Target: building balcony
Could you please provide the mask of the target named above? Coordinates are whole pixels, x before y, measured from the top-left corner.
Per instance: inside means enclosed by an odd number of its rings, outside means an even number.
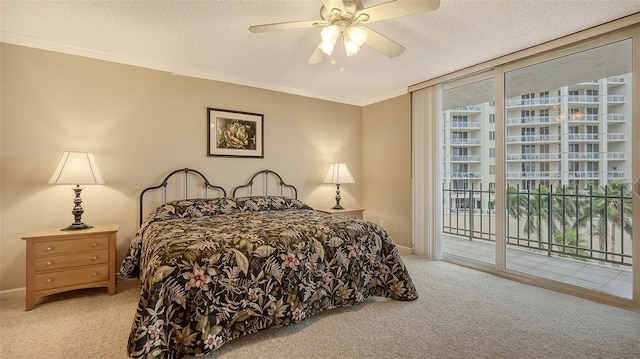
[[[607,78],[607,84],[619,85],[624,84],[625,84],[625,80],[624,77],[620,76],[615,76]]]
[[[450,162],[461,162],[465,163],[474,162],[480,162],[482,161],[482,157],[478,155],[451,155],[449,158]]]
[[[625,177],[625,172],[623,171],[607,171],[607,178],[610,179],[624,179]]]
[[[459,112],[469,113],[480,112],[481,110],[481,106],[475,105],[472,105],[468,106],[464,106],[456,108],[450,110],[451,113],[461,113]]]
[[[506,251],[507,264],[505,269],[527,274],[533,274],[541,278],[547,279],[578,286],[623,298],[632,299],[632,280],[631,269],[624,267],[612,267],[594,262],[578,261],[570,258],[550,256],[546,252],[508,245]],[[442,239],[445,257],[455,256],[485,263],[495,263],[495,241],[478,239],[471,240],[466,236],[455,234],[457,227],[442,234]]]
[[[616,142],[625,141],[626,137],[624,133],[608,133],[607,136],[607,140],[611,142]]]
[[[450,178],[454,179],[469,178],[480,178],[481,176],[479,172],[451,172],[450,174]]]
[[[449,122],[449,124],[450,128],[458,130],[461,129],[481,129],[483,125],[479,122],[455,121],[451,121],[453,122]]]
[[[568,174],[568,178],[571,179],[598,179],[599,177],[599,172],[597,171],[569,171]]]
[[[567,156],[569,160],[598,160],[600,157],[600,153],[598,152],[569,152]]]
[[[605,221],[603,226],[596,228],[589,225],[600,220],[608,212],[599,212],[596,201],[607,203],[614,201],[631,202],[631,194],[610,193],[606,188],[593,188],[589,190],[572,191],[569,187],[554,187],[546,190],[539,186],[529,191],[511,187],[506,195],[507,210],[505,236],[507,269],[521,272],[605,292],[630,299],[632,294],[631,270],[633,265],[631,232],[627,230],[615,230],[615,238],[610,237],[615,225],[611,220]],[[442,230],[445,255],[453,255],[487,263],[495,263],[496,235],[495,194],[493,190],[467,189],[465,198],[476,198],[476,194],[481,194],[483,208],[471,208],[478,202],[469,200],[453,200],[449,192],[454,191],[461,197],[460,190],[448,189],[443,182],[442,191]],[[553,205],[564,206],[562,211],[540,211],[541,205],[546,206]],[[630,211],[626,216],[633,216]],[[553,221],[548,220],[551,214]]]
[[[449,145],[466,146],[477,146],[481,145],[481,140],[479,139],[458,138],[457,138],[450,138],[452,139],[448,139]]]
[[[572,142],[581,141],[598,141],[599,139],[599,134],[595,133],[569,133],[567,137],[569,141],[574,141]]]
[[[569,95],[567,99],[569,103],[574,104],[597,104],[599,101],[599,96],[595,95],[596,96],[590,95]]]
[[[607,115],[606,116],[606,120],[609,122],[621,122],[619,123],[625,122],[625,116],[622,114],[609,114]]]
[[[525,143],[534,142],[542,142],[546,143],[553,142],[558,142],[562,139],[560,134],[554,134],[552,135],[529,135],[507,136],[506,140],[507,143],[516,143],[527,142]]]
[[[506,154],[506,160],[509,161],[557,161],[561,159],[560,153],[517,153],[515,154]]]
[[[611,104],[612,103],[617,103],[622,104],[620,103],[625,103],[625,99],[624,95],[607,95],[607,102]]]
[[[506,173],[507,179],[560,179],[561,173],[557,171],[522,171],[518,172],[514,171],[511,171]]]
[[[625,153],[623,152],[607,152],[607,159],[610,161],[617,161],[615,160],[624,161],[626,158]]]
[[[505,104],[506,108],[523,107],[537,106],[558,105],[560,104],[560,97],[540,97],[539,98],[523,99],[519,98],[515,99],[506,99]]]
[[[518,117],[508,118],[506,121],[507,126],[522,125],[526,124],[527,125],[532,125],[539,124],[543,125],[555,122],[555,117],[547,116],[530,116],[526,117]]]

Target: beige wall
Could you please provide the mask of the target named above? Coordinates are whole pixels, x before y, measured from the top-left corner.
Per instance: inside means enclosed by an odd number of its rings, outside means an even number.
[[[119,223],[118,258],[120,262],[137,225],[137,198],[144,187],[158,183],[172,169],[187,167],[198,169],[212,182],[228,189],[246,181],[255,170],[270,168],[280,173],[286,181],[297,186],[300,198],[315,207],[329,207],[334,203],[335,186],[321,183],[330,162],[347,161],[357,183],[343,186],[341,203],[350,207],[362,206],[364,178],[362,171],[362,107],[354,106],[219,82],[172,75],[163,72],[2,43],[1,52],[1,185],[0,290],[25,287],[25,245],[22,236],[35,229],[66,226],[72,222],[73,192],[70,186],[47,184],[64,150],[93,152],[106,182],[104,186],[86,186],[82,193],[85,223]],[[265,159],[206,157],[206,107],[264,113]]]
[[[362,171],[364,179],[363,184],[363,203],[367,220],[379,224],[382,219],[385,229],[399,246],[411,248],[411,222],[412,218],[411,197],[411,111],[410,94],[401,96],[367,106],[363,110],[363,152]]]

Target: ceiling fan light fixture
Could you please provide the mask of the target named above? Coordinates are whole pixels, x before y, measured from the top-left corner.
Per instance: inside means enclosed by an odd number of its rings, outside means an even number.
[[[336,43],[335,39],[333,42],[330,42],[322,41],[318,47],[328,56],[330,56],[332,53]]]
[[[340,35],[340,29],[336,24],[325,27],[321,32],[321,37],[323,42],[335,44],[337,40]]]
[[[359,46],[363,45],[366,41],[368,36],[368,32],[364,29],[360,27],[348,27],[346,31],[348,36],[350,40],[358,46]]]
[[[360,50],[360,46],[358,46],[358,44],[351,40],[349,36],[345,36],[344,39],[344,45],[347,57],[348,56],[353,56],[357,54]]]

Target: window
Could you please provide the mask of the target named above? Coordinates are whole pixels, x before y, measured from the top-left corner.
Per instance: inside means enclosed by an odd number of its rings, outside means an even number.
[[[489,174],[491,175],[495,175],[495,165],[489,165]]]
[[[468,180],[453,180],[452,183],[452,189],[457,190],[466,190],[468,187]]]
[[[489,140],[495,140],[495,131],[489,131]]]
[[[489,157],[494,158],[495,156],[495,148],[489,148]]]
[[[464,147],[452,147],[452,155],[455,156],[467,156],[468,154],[468,148]]]
[[[547,162],[540,162],[539,167],[541,172],[548,174],[549,170],[549,163]]]
[[[529,127],[525,127],[521,129],[521,134],[524,136],[531,136],[535,135],[535,128]]]
[[[578,172],[580,169],[580,162],[569,162],[569,172]]]
[[[521,148],[521,153],[526,154],[531,154],[536,152],[535,147],[535,145],[522,145]]]
[[[522,168],[522,172],[526,172],[522,175],[528,175],[525,173],[534,172],[535,172],[535,162],[522,162],[521,164]]]
[[[452,138],[457,139],[467,139],[468,134],[469,133],[465,132],[454,131],[452,134]]]
[[[540,130],[540,135],[549,135],[549,127],[541,127]]]
[[[495,123],[495,114],[489,114],[489,123]]]
[[[549,145],[547,144],[543,144],[545,145],[540,145],[539,149],[541,150],[538,152],[548,154],[549,152]]]

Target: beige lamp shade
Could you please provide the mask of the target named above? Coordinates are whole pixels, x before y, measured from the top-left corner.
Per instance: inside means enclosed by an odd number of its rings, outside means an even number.
[[[78,185],[82,184],[86,185],[91,184],[103,184],[105,183],[95,161],[93,154],[84,152],[64,152],[54,173],[48,183],[51,184],[71,184]]]
[[[355,183],[354,179],[345,163],[335,163],[330,165],[326,176],[324,182],[325,183],[341,184],[348,183]]]

